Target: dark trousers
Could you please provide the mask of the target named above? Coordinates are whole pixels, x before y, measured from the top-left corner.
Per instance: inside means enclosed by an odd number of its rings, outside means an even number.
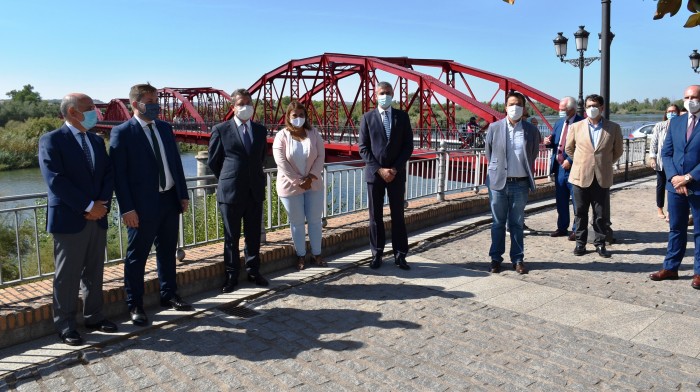
[[[657,178],[656,189],[656,203],[658,208],[663,208],[664,206],[666,189],[665,189],[667,181],[666,175],[664,170],[656,171]]]
[[[668,209],[670,221],[670,227],[667,253],[663,264],[663,268],[669,270],[678,270],[682,260],[685,256],[688,237],[688,216],[689,210],[696,217],[700,217],[700,195],[694,195],[686,196],[678,194],[674,192],[668,192]],[[694,274],[700,274],[700,219],[694,219],[693,235],[694,247]]]
[[[181,205],[174,187],[170,191],[161,193],[158,213],[154,216],[147,216],[139,215],[139,228],[128,228],[128,244],[124,267],[125,287],[127,302],[130,310],[138,306],[143,306],[144,282],[145,267],[151,248],[155,244],[158,277],[160,285],[160,298],[166,300],[171,298],[177,293],[176,274],[176,253],[178,237],[179,217],[181,210]]]
[[[79,233],[63,234],[57,233],[53,234],[54,239],[55,273],[53,283],[53,313],[54,325],[58,333],[65,333],[76,329],[76,317],[78,306],[78,293],[82,290],[84,321],[89,324],[95,324],[105,319],[102,313],[103,303],[103,294],[102,289],[106,239],[106,230],[100,227],[96,221],[87,221],[86,226]]]
[[[568,227],[571,221],[569,206],[573,191],[573,185],[568,182],[569,174],[571,172],[564,170],[558,163],[555,175],[555,196],[557,212],[558,216],[557,221],[557,230],[564,233],[568,232]],[[576,203],[574,199],[573,204],[573,208],[574,214],[576,209]],[[574,223],[572,227],[572,231],[576,232],[576,224]]]
[[[259,274],[260,258],[259,254],[260,248],[261,226],[263,207],[263,202],[254,200],[252,193],[240,203],[235,204],[219,203],[219,207],[223,218],[225,231],[224,254],[225,271],[227,275],[233,275],[238,277],[240,270],[240,262],[239,243],[241,232],[241,221],[243,222],[245,247],[244,250],[245,264],[247,273],[254,276]]]
[[[593,217],[592,226],[595,232],[594,245],[599,246],[604,246],[607,234],[609,232],[610,212],[609,206],[610,198],[609,188],[601,188],[595,177],[590,186],[585,188],[573,185],[573,192],[574,202],[576,206],[575,211],[576,240],[577,246],[583,246],[587,243],[588,231],[588,212],[591,206],[593,210]]]
[[[385,191],[388,195],[389,203],[391,214],[391,237],[394,256],[401,254],[405,256],[408,252],[408,242],[404,214],[405,192],[405,178],[401,178],[397,177],[394,181],[387,183],[376,174],[373,183],[367,183],[368,191],[368,202],[370,230],[370,247],[373,255],[381,254],[383,252],[386,240],[385,229],[383,217],[383,211]]]

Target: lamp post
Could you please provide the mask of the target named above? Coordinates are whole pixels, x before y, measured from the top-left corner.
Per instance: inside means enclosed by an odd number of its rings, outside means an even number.
[[[553,41],[554,43],[556,56],[559,57],[561,62],[568,63],[579,68],[579,87],[578,108],[577,112],[582,117],[584,112],[583,91],[583,72],[584,68],[596,60],[600,60],[600,57],[584,57],[584,52],[587,50],[588,40],[590,33],[584,29],[584,26],[579,26],[579,30],[574,33],[576,44],[576,49],[579,53],[579,57],[572,59],[565,59],[567,52],[567,47],[568,39],[564,37],[562,32],[558,32],[557,36]]]
[[[700,73],[698,69],[699,67],[700,69],[700,54],[696,48],[690,55],[689,57],[691,62],[691,67],[695,73]]]

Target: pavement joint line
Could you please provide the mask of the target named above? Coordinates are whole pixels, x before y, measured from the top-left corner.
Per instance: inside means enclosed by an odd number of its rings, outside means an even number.
[[[368,264],[371,259],[371,252],[366,249],[334,259],[330,257],[329,264],[342,263],[303,279],[288,278],[295,273],[288,273],[272,279],[273,283],[277,279],[284,278],[295,283],[285,282],[276,287],[265,289],[239,288],[231,299],[228,294],[221,294],[211,297],[212,292],[206,292],[196,296],[205,298],[191,303],[196,307],[197,303],[205,307],[188,312],[175,312],[167,315],[168,319],[155,321],[145,327],[135,327],[127,322],[127,331],[111,334],[105,334],[98,332],[91,332],[82,335],[89,337],[99,337],[99,341],[74,348],[54,341],[47,347],[56,346],[67,351],[42,361],[26,362],[19,362],[17,367],[10,369],[5,368],[12,362],[7,360],[21,356],[22,353],[0,358],[0,380],[10,377],[16,372],[45,364],[49,362],[77,355],[82,355],[83,351],[93,348],[101,348],[151,331],[173,325],[182,320],[199,317],[209,311],[234,304],[258,298],[267,294],[278,293],[311,282]],[[425,241],[432,241],[447,236],[452,232],[487,224],[492,221],[490,212],[484,212],[467,218],[443,223],[437,228],[418,231],[415,235],[409,236],[409,247],[413,247]],[[547,199],[529,203],[525,211],[531,213],[555,206],[554,200]],[[649,181],[647,177],[613,185],[610,191],[621,189]],[[19,345],[19,347],[50,339],[55,340],[55,336],[51,335],[43,338]],[[342,262],[341,259],[356,257],[353,261]],[[152,313],[152,315],[162,315],[168,310]],[[392,243],[388,242],[385,247],[389,248]],[[442,230],[449,226],[452,230]],[[14,351],[11,346],[7,351]],[[390,254],[388,250],[383,254]],[[38,349],[33,348],[29,351]]]

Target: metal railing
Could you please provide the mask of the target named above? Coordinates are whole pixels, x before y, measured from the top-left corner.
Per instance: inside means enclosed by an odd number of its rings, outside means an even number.
[[[0,288],[14,284],[53,275],[53,239],[46,231],[46,193],[0,197]],[[414,155],[407,164],[406,201],[434,196],[438,201],[445,200],[445,194],[476,190],[485,186],[486,168],[486,158],[483,150],[448,150],[443,148],[438,151]],[[190,207],[180,218],[178,258],[183,259],[185,249],[223,240],[224,230],[215,194],[216,180],[215,176],[187,177]],[[323,170],[325,218],[350,214],[367,209],[366,183],[364,178],[362,161],[357,160],[340,163],[327,163]],[[266,199],[264,203],[263,226],[266,231],[288,226],[287,214],[275,190],[277,169],[266,169]],[[122,222],[117,202],[113,199],[109,216],[108,243],[104,253],[107,264],[123,261],[126,253],[127,231]],[[625,152],[617,165],[618,169],[644,162],[644,139],[625,141]],[[536,160],[535,177],[540,178],[548,176],[552,150],[542,147]]]

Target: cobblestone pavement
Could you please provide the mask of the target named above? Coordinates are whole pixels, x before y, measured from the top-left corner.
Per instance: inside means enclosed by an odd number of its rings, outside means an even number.
[[[489,234],[488,227],[468,227],[414,248],[410,260],[414,268],[407,273],[394,267],[389,259],[377,272],[362,266],[253,300],[245,306],[257,313],[240,317],[241,311],[215,310],[99,348],[90,348],[76,355],[18,372],[0,383],[0,388],[24,391],[98,390],[209,391],[221,390],[308,391],[578,390],[700,390],[700,346],[698,342],[700,293],[690,287],[690,256],[683,264],[680,281],[651,283],[645,275],[659,268],[666,246],[666,223],[656,217],[653,182],[643,182],[612,194],[613,226],[620,242],[609,248],[614,258],[605,261],[592,252],[579,258],[572,255],[573,242],[547,236],[554,227],[557,212],[550,210],[528,215],[527,226],[543,232],[526,237],[526,262],[532,270],[523,277],[508,270],[499,276],[487,275]]]

